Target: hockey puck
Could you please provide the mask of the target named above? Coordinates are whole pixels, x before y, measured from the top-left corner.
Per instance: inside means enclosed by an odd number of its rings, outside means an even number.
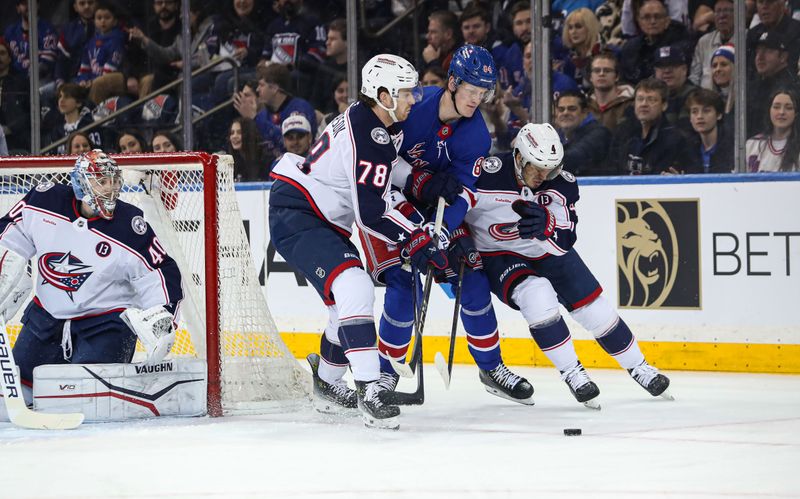
[[[582,435],[582,430],[578,428],[568,428],[563,430],[564,435],[567,436],[578,436]]]

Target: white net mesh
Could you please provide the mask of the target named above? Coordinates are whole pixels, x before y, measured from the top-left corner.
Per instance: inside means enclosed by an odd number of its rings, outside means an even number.
[[[206,358],[207,337],[219,353],[220,371],[217,376],[211,361],[209,369],[209,402],[211,411],[215,397],[220,397],[223,413],[263,412],[300,403],[308,398],[307,376],[284,344],[271,317],[255,270],[234,191],[232,159],[228,157],[187,154],[169,156],[157,155],[115,156],[123,170],[126,186],[120,198],[141,208],[165,249],[178,263],[182,274],[185,298],[181,304],[178,337],[171,354]],[[67,184],[74,159],[20,158],[0,160],[3,171],[0,180],[0,212],[5,213],[27,192],[43,180]],[[217,256],[214,260],[218,274],[218,311],[210,311],[219,317],[219,341],[207,335],[205,316],[205,293],[210,283],[206,276],[205,247],[206,216],[217,226]],[[216,161],[218,208],[216,215],[204,205],[204,168],[213,168]],[[19,323],[9,322],[13,338],[19,328]],[[219,379],[219,394],[213,388]]]

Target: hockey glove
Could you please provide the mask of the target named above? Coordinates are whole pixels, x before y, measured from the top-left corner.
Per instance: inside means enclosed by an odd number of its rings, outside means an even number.
[[[453,232],[450,241],[450,245],[448,257],[452,264],[456,266],[456,262],[464,262],[466,267],[473,270],[478,270],[483,268],[482,261],[480,254],[476,248],[474,242],[468,229],[463,224]]]
[[[171,349],[176,337],[173,321],[173,315],[162,306],[158,305],[145,310],[129,308],[121,313],[120,317],[125,323],[137,336],[147,352],[147,358],[144,364],[153,365],[161,362]]]
[[[408,241],[402,249],[401,254],[404,258],[409,259],[416,268],[421,270],[427,268],[428,263],[432,264],[436,269],[445,269],[448,265],[447,252],[439,248],[437,244],[427,231],[419,227],[411,233]]]
[[[512,208],[521,218],[518,224],[519,236],[523,239],[535,239],[545,240],[553,235],[555,229],[556,221],[552,213],[546,208],[534,202],[521,200],[517,200],[512,204]]]
[[[462,191],[463,187],[460,181],[454,176],[445,172],[438,172],[434,173],[423,169],[419,169],[412,172],[407,181],[406,186],[406,191],[410,192],[416,199],[428,205],[435,206],[439,197],[443,197],[448,205],[452,205],[456,200]]]

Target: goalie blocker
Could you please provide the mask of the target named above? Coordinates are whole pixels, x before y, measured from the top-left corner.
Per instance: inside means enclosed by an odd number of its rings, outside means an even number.
[[[86,364],[42,365],[34,369],[33,398],[34,410],[49,413],[63,413],[82,412],[87,422],[119,421],[167,416],[202,416],[206,414],[206,362],[199,359],[174,359],[152,365],[142,364]]]

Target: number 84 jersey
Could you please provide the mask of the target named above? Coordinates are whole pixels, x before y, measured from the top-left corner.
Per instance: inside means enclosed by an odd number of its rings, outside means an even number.
[[[159,305],[176,306],[182,298],[181,277],[177,264],[166,252],[137,207],[119,200],[112,220],[97,217],[86,219],[80,215],[77,201],[70,187],[45,182],[32,190],[0,220],[0,244],[28,259],[34,258],[35,298],[41,306],[57,319],[73,319],[136,307],[144,309]]]
[[[313,212],[333,225],[351,234],[354,221],[362,231],[390,243],[402,243],[415,228],[414,224],[395,207],[395,203],[390,195],[392,170],[398,160],[397,149],[402,141],[402,133],[394,130],[394,126],[387,129],[372,110],[360,101],[352,105],[329,124],[311,149],[307,159],[287,152],[270,173],[273,178],[289,183],[302,192]]]

